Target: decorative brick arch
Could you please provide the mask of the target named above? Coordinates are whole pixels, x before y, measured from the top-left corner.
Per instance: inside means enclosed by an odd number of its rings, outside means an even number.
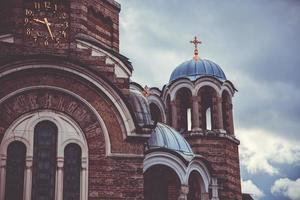
[[[116,93],[113,89],[103,92],[96,84],[101,85],[102,88],[107,87],[108,84],[101,84],[100,80],[91,82],[83,77],[84,73],[80,74],[74,70],[69,71],[65,71],[63,67],[61,68],[50,65],[32,65],[32,67],[24,67],[24,70],[20,67],[14,70],[10,69],[10,72],[6,71],[1,74],[0,71],[0,84],[3,86],[0,90],[0,103],[9,95],[11,95],[17,91],[26,90],[26,88],[35,87],[45,88],[46,87],[61,88],[61,89],[75,94],[89,103],[96,113],[99,113],[109,131],[109,138],[111,145],[111,151],[106,152],[108,156],[121,155],[142,155],[143,151],[143,144],[133,144],[124,140],[127,136],[131,134],[132,127],[128,130],[128,121],[130,125],[131,118],[127,116],[129,113],[122,113],[118,107],[123,101],[119,97],[114,100],[113,95],[108,96],[107,92]],[[5,129],[5,125],[1,125],[5,122],[0,122],[0,134],[2,129]],[[76,108],[77,104],[72,104],[74,110],[78,110]]]
[[[96,151],[101,154],[105,156],[105,141],[103,133],[103,129],[97,118],[97,117],[93,111],[77,99],[69,94],[56,90],[49,88],[44,88],[42,89],[33,89],[21,92],[10,97],[0,104],[0,125],[1,129],[0,136],[1,140],[6,129],[17,119],[21,116],[31,112],[35,112],[39,110],[50,110],[59,112],[63,113],[71,118],[79,125],[85,136],[89,147],[89,152],[93,152]],[[96,142],[99,145],[92,145]]]

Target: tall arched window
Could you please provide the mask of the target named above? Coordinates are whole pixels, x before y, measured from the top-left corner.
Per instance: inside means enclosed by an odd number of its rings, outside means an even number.
[[[154,103],[150,103],[150,104],[149,108],[150,106],[151,117],[153,121],[158,122],[162,122],[162,115],[160,110],[158,106]]]
[[[33,163],[33,167],[32,190],[32,200],[51,200],[55,199],[55,183],[56,169],[56,165],[57,133],[57,127],[52,122],[48,121],[42,121],[35,126],[34,133],[34,145],[33,152],[34,150]]]
[[[182,88],[180,89],[179,89],[176,95],[176,99],[178,107],[178,122],[179,120],[178,126],[178,130],[182,133],[186,133],[186,132],[191,130],[191,110],[192,104],[191,99],[192,95],[191,91],[187,88]]]
[[[204,130],[210,130],[214,129],[215,125],[214,116],[216,115],[216,111],[213,105],[214,105],[213,100],[217,95],[215,90],[212,87],[208,86],[204,86],[204,87],[200,89],[198,94],[201,98],[201,128]]]
[[[166,107],[167,111],[166,109],[167,117],[167,124],[171,126],[172,126],[172,113],[171,106],[170,95],[168,95],[166,101]]]
[[[222,94],[222,107],[223,125],[225,131],[229,134],[234,134],[233,119],[231,96],[230,95],[225,89]]]
[[[14,141],[8,146],[7,153],[7,160],[6,173],[5,194],[5,200],[22,200],[23,198],[24,179],[25,161],[26,151],[26,147],[23,143],[18,141]]]
[[[64,163],[63,194],[63,199],[66,200],[80,200],[80,181],[81,161],[81,148],[76,144],[68,144],[65,149],[64,152]]]

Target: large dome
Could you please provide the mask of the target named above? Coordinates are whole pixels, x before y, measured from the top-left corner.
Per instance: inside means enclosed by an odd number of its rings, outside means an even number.
[[[222,81],[226,80],[226,78],[225,74],[219,65],[209,60],[203,59],[199,59],[197,60],[194,59],[184,62],[177,67],[175,69],[172,73],[169,81],[170,83],[180,78],[188,78],[192,81],[193,81],[202,76],[212,76]]]

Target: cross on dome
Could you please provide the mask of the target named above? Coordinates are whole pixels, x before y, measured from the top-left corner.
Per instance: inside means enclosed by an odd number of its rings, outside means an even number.
[[[198,44],[199,44],[203,43],[199,40],[198,39],[196,35],[194,38],[195,39],[189,42],[193,44],[194,44],[195,49],[194,50],[194,57],[192,57],[196,60],[200,59],[199,58],[198,51]]]

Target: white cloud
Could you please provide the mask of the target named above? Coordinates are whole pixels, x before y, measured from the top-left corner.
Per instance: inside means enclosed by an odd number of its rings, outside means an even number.
[[[242,192],[245,193],[251,194],[255,199],[258,199],[264,196],[264,195],[263,191],[258,188],[251,180],[249,180],[243,181],[242,179]]]
[[[292,200],[300,200],[300,178],[294,181],[287,178],[282,178],[277,180],[276,180],[271,188],[271,190],[272,194],[281,195],[282,195],[291,199]]]
[[[259,172],[263,172],[272,175],[279,173],[279,169],[274,166],[275,163],[280,164],[290,164],[288,165],[299,163],[300,159],[300,149],[298,141],[292,141],[275,135],[264,130],[258,129],[237,129],[237,135],[241,142],[240,151],[241,164],[246,168],[249,173],[254,174]]]

